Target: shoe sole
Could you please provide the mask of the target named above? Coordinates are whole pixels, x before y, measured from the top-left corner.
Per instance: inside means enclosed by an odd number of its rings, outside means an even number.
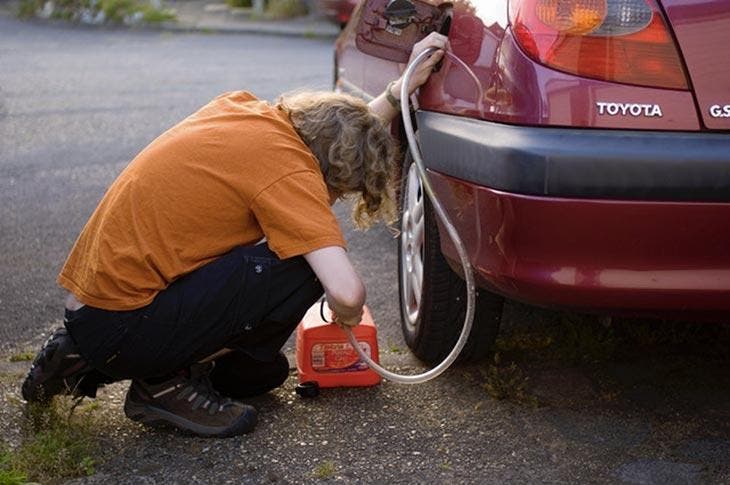
[[[239,418],[234,424],[223,427],[207,426],[196,423],[158,407],[147,403],[137,403],[127,399],[124,406],[125,415],[132,420],[151,426],[171,425],[179,429],[192,432],[199,436],[224,438],[249,433],[255,428],[257,421],[257,413],[255,409],[249,406],[246,413]]]
[[[44,344],[32,362],[31,368],[22,384],[21,393],[24,399],[29,402],[48,402],[53,396],[70,391],[66,378],[83,369],[87,364],[82,360],[59,375],[58,369],[63,359],[70,355],[58,355],[61,343],[57,342],[62,336],[56,337],[57,330]],[[52,344],[54,348],[50,349]]]

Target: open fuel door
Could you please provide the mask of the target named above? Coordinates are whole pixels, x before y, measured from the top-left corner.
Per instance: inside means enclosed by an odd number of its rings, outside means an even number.
[[[367,54],[387,60],[403,63],[408,61],[413,45],[435,30],[447,35],[450,19],[451,3],[443,3],[437,6],[418,0],[366,0],[363,10],[356,28],[356,45],[359,50]]]

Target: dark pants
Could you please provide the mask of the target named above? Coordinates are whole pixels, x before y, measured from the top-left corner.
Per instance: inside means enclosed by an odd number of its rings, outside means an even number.
[[[65,325],[85,359],[102,375],[114,380],[162,377],[176,372],[213,354],[223,348],[234,348],[235,352],[217,360],[213,380],[218,382],[240,380],[240,386],[230,381],[228,388],[240,388],[242,395],[250,395],[254,389],[263,388],[261,381],[270,366],[282,368],[280,350],[307,310],[324,293],[321,285],[302,256],[280,261],[265,243],[257,246],[237,248],[174,282],[145,307],[129,311],[109,311],[87,306],[75,311],[67,311]]]

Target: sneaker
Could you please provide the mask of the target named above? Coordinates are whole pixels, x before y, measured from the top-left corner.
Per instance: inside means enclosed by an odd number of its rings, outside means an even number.
[[[84,376],[92,369],[79,354],[75,343],[65,328],[58,328],[45,343],[33,361],[30,369],[22,385],[22,397],[29,402],[47,402],[54,396],[60,394],[87,395],[80,389]]]
[[[179,375],[160,383],[153,384],[148,381],[133,380],[126,397],[124,409],[126,416],[133,420],[149,425],[169,425],[207,437],[229,437],[247,433],[253,430],[257,421],[257,413],[254,407],[242,403],[222,396],[213,388],[208,376],[213,365],[196,364],[190,368],[190,375]]]

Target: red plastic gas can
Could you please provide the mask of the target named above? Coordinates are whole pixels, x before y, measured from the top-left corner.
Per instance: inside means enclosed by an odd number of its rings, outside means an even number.
[[[310,308],[297,328],[296,347],[296,357],[299,382],[316,381],[320,387],[345,387],[372,386],[381,382],[381,377],[367,366],[359,357],[350,344],[346,333],[337,326],[322,320],[320,312],[320,302]],[[354,336],[362,348],[375,362],[379,363],[377,331],[368,308],[365,307],[361,323],[353,329]],[[332,312],[325,304],[323,313],[327,319],[331,320]]]

